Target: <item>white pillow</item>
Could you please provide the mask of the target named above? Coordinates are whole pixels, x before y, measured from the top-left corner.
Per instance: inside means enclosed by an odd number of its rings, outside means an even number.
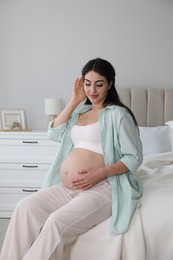
[[[164,124],[166,125],[172,128],[173,128],[173,121],[168,121]]]
[[[164,124],[170,127],[171,136],[172,150],[173,152],[173,121],[168,121]]]
[[[139,127],[140,135],[141,140],[143,145],[143,156],[157,153],[171,152],[172,150],[171,131],[170,127],[166,126],[160,126],[156,127]]]

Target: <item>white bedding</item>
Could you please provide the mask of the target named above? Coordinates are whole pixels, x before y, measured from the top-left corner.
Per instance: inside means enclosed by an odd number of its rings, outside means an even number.
[[[173,260],[173,152],[165,153],[146,156],[142,165],[138,170],[137,174],[142,181],[144,189],[142,200],[142,207],[136,211],[131,223],[129,230],[124,235],[114,236],[109,236],[109,228],[110,218],[104,221],[78,238],[75,243],[71,246],[70,251],[66,249],[67,256],[69,254],[71,255],[66,258],[69,260]],[[57,255],[52,259],[58,259]]]

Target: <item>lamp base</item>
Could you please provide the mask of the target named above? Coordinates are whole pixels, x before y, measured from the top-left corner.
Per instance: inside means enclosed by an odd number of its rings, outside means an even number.
[[[57,115],[50,115],[49,118],[49,122],[50,122],[56,119]]]

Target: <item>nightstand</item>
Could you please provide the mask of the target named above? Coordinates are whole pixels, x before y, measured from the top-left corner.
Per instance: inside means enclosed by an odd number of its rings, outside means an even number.
[[[48,171],[52,161],[58,149],[58,143],[48,139],[46,131],[33,131],[29,132],[0,132],[0,217],[10,217],[14,208],[18,201],[41,188],[42,183]]]

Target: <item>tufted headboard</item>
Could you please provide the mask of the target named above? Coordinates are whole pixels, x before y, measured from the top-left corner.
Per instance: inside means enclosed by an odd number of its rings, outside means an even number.
[[[149,89],[141,88],[117,88],[117,91],[119,95],[122,102],[131,109],[135,116],[140,127],[141,126],[159,126],[164,125],[164,123],[170,120],[173,120],[173,88],[171,89],[165,88],[167,89],[147,88]]]

